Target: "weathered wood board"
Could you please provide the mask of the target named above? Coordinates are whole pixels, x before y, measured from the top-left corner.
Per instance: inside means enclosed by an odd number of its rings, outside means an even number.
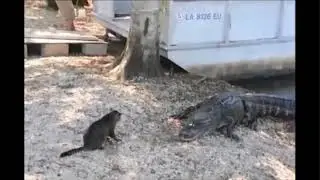
[[[37,29],[25,28],[25,36],[24,41],[25,45],[24,50],[25,48],[25,58],[32,54],[27,50],[36,44],[40,45],[40,49],[36,55],[37,56],[66,56],[70,54],[70,45],[75,44],[80,46],[76,53],[78,54],[94,56],[101,56],[106,55],[107,51],[107,43],[94,36],[90,35],[80,32],[69,31],[59,30],[43,30]]]
[[[49,39],[53,39],[72,40],[93,41],[99,41],[99,39],[97,37],[80,32],[73,31],[57,30],[51,29],[47,30],[37,29],[25,28],[24,31],[24,37],[27,38],[32,38]]]

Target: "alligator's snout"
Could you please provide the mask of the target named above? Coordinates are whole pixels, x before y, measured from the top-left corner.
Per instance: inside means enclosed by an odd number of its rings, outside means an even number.
[[[179,139],[182,141],[184,141],[189,142],[187,141],[192,141],[197,138],[195,138],[195,137],[185,132],[180,132],[179,135]]]
[[[206,112],[200,111],[191,116],[192,119],[188,119],[190,120],[188,121],[192,120],[190,124],[184,126],[181,130],[179,134],[179,139],[182,141],[192,141],[196,139],[200,136],[204,134],[209,129],[210,125],[210,119],[208,116],[210,115]]]
[[[193,129],[187,128],[189,129],[182,129],[179,133],[179,138],[181,141],[185,141],[187,142],[192,141],[196,139],[203,134],[204,134],[205,130],[203,129],[199,130],[201,129]]]

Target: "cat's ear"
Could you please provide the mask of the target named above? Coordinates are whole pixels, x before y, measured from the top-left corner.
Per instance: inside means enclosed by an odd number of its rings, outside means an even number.
[[[110,112],[114,111],[114,109],[112,108],[110,108]]]

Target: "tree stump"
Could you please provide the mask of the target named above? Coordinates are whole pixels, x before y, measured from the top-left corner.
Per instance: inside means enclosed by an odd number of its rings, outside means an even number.
[[[128,37],[125,48],[120,57],[113,65],[113,69],[108,73],[112,76],[119,80],[127,80],[137,76],[152,77],[161,76],[164,74],[160,64],[159,43],[159,38],[160,34],[159,29],[159,9],[148,10],[140,9],[133,9],[131,16],[131,24]]]

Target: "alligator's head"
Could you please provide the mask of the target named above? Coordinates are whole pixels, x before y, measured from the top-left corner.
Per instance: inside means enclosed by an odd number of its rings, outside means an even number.
[[[189,117],[186,121],[187,122],[183,123],[182,128],[179,133],[179,139],[182,141],[192,141],[198,138],[198,137],[202,135],[209,130],[212,124],[211,119],[209,116],[209,113],[205,112],[197,112]]]

